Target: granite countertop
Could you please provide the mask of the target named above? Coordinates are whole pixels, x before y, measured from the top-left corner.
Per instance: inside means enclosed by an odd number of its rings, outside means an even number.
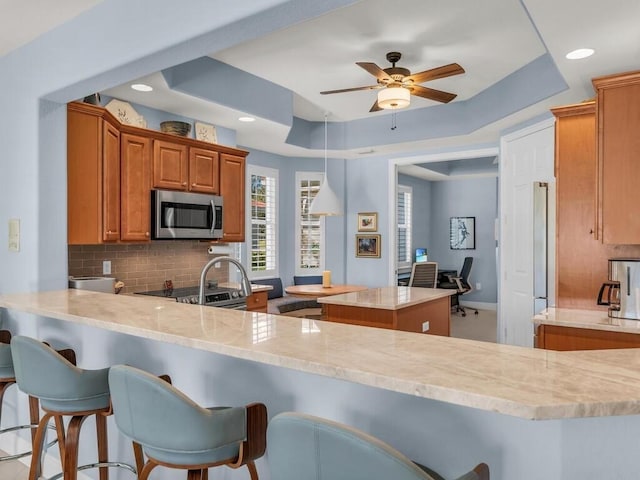
[[[534,325],[550,325],[598,330],[613,331],[627,333],[640,334],[640,320],[634,320],[608,317],[607,311],[589,310],[580,310],[550,307],[539,314],[535,315],[533,319]]]
[[[396,310],[407,307],[453,295],[456,290],[409,287],[401,287],[386,287],[374,288],[363,291],[318,298],[319,303],[388,310]]]
[[[528,419],[548,419],[640,414],[640,349],[574,352],[559,352],[313,320],[169,302],[153,297],[125,296],[78,290],[64,290],[0,296],[0,307],[169,343],[376,387],[415,396]]]

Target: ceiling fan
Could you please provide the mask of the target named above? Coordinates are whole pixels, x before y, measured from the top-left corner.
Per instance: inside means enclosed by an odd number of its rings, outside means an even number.
[[[454,63],[413,74],[408,69],[395,66],[401,57],[401,52],[388,52],[386,58],[393,66],[383,69],[371,62],[357,62],[355,63],[377,78],[377,85],[366,86],[319,92],[324,95],[364,90],[379,90],[376,101],[371,108],[370,113],[384,109],[397,109],[409,106],[410,100],[410,94],[444,103],[448,103],[455,98],[456,94],[424,87],[418,84],[428,81],[465,73],[464,69],[458,64]]]

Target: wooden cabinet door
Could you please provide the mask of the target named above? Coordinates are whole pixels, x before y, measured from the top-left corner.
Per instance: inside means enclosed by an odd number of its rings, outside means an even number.
[[[121,241],[150,241],[150,222],[151,218],[150,207],[150,187],[151,139],[144,136],[122,133],[121,138]]]
[[[640,244],[640,189],[637,182],[640,177],[640,162],[637,157],[640,149],[640,71],[593,80],[597,90],[599,184],[602,231],[602,241],[606,244]]]
[[[153,145],[153,187],[174,190],[187,190],[188,186],[187,182],[188,178],[187,146],[161,140],[154,140]]]
[[[201,148],[191,147],[189,150],[189,191],[196,192],[214,194],[219,194],[219,153],[211,150]]]
[[[121,224],[120,211],[121,205],[120,182],[120,133],[118,129],[107,121],[103,121],[102,167],[102,176],[103,242],[116,241],[120,240],[120,230]]]
[[[120,236],[120,167],[119,130],[113,125],[102,118],[103,110],[98,107],[82,104],[69,104],[67,111],[67,203],[68,245],[77,245],[100,244],[104,242],[118,241]]]
[[[243,242],[245,238],[245,159],[244,157],[222,153],[220,156],[220,193],[223,198],[223,241],[232,242]]]
[[[593,309],[600,285],[607,277],[607,252],[596,238],[596,177],[597,167],[595,138],[596,132],[595,101],[551,109],[556,117],[555,132],[556,211],[556,306],[567,308],[582,308]]]

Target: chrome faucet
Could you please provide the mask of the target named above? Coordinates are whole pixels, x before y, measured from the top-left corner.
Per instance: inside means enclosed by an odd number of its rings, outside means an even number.
[[[250,280],[249,280],[245,269],[239,261],[231,257],[225,256],[213,258],[203,268],[200,276],[199,291],[199,304],[204,306],[205,300],[205,292],[204,294],[206,276],[210,268],[215,264],[221,262],[225,262],[233,264],[240,270],[242,278],[241,283],[241,290],[244,296],[247,297],[251,294]]]

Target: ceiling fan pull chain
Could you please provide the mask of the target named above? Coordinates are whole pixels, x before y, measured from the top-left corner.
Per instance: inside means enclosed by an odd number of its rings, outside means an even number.
[[[396,114],[394,111],[392,114],[392,125],[390,129],[393,131],[394,130],[397,128],[396,119]]]

